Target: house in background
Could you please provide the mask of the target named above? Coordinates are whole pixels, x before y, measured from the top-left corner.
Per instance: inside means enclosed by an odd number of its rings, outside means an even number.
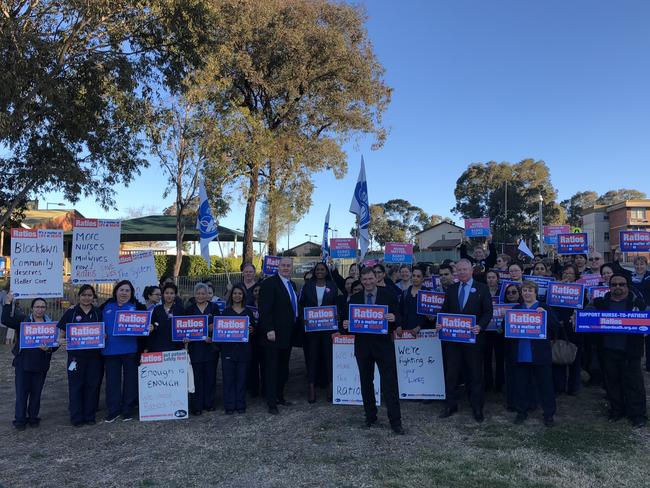
[[[441,262],[446,259],[450,259],[457,261],[460,257],[460,245],[464,236],[464,228],[445,221],[428,228],[416,234],[416,240],[420,251],[418,259],[422,261]]]
[[[588,234],[590,243],[595,251],[602,253],[607,262],[611,257],[611,249],[619,246],[619,232],[626,230],[641,230],[650,231],[650,199],[620,201],[611,205],[598,205],[584,210],[582,215],[583,223],[583,231]],[[649,257],[650,253],[627,253],[626,260],[630,261],[638,254]]]

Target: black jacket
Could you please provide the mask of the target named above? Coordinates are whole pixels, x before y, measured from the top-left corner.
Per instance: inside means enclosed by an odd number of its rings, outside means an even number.
[[[276,274],[264,280],[261,285],[259,300],[259,314],[260,332],[258,338],[260,344],[266,347],[285,349],[290,347],[292,343],[292,339],[297,323],[289,293],[281,277]],[[268,341],[267,333],[271,331],[275,331],[275,342]],[[298,295],[296,286],[293,281],[289,281],[295,293],[297,307]]]
[[[172,341],[172,320],[174,316],[183,316],[185,312],[184,308],[176,302],[173,303],[169,311],[169,314],[165,311],[164,304],[157,305],[152,311],[151,322],[154,326],[153,330],[146,339],[146,350],[149,352],[158,352],[180,350],[185,346],[182,342]]]
[[[388,323],[388,334],[355,334],[355,342],[354,346],[355,352],[355,356],[361,358],[370,356],[372,350],[375,350],[374,346],[378,344],[388,343],[392,343],[392,335],[396,328],[396,324],[400,322],[400,318],[397,301],[393,292],[383,287],[377,287],[377,295],[375,299],[375,305],[384,305],[388,307],[388,313],[393,313],[397,321]],[[365,291],[362,291],[350,297],[350,304],[365,304]],[[349,319],[349,305],[344,314],[345,319]],[[342,332],[349,333],[347,330]]]
[[[65,332],[67,324],[92,323],[102,322],[103,318],[101,310],[97,307],[93,306],[87,314],[83,310],[78,304],[66,310],[56,326]],[[81,357],[101,357],[101,349],[80,349],[76,350],[68,351],[68,356]]]
[[[191,341],[188,346],[188,350],[191,362],[194,363],[198,363],[212,361],[218,361],[218,349],[216,344],[203,341]],[[209,329],[211,332],[214,316],[220,316],[221,314],[217,305],[212,302],[208,302],[205,309],[202,313],[195,303],[185,308],[184,316],[204,315],[208,315],[208,321]]]
[[[461,308],[458,298],[460,282],[450,285],[446,291],[445,299],[443,303],[441,313],[472,315],[476,316],[476,323],[480,326],[482,330],[485,330],[491,321],[493,313],[492,299],[488,286],[474,279],[464,308]]]
[[[641,358],[644,354],[644,336],[641,334],[623,334],[625,339],[625,353],[628,357],[635,358]],[[626,311],[632,311],[636,310],[643,311],[647,310],[645,300],[630,293],[626,301],[625,308]],[[593,308],[600,311],[607,311],[611,309],[611,300],[610,293],[606,293],[605,297],[598,298],[593,301]],[[606,337],[615,334],[598,334],[601,341],[605,342]]]
[[[538,308],[546,310],[547,314],[547,339],[536,339],[530,340],[532,353],[532,364],[537,365],[552,365],[552,351],[551,340],[556,337],[558,326],[558,321],[552,309],[544,304],[540,304]],[[505,338],[508,344],[507,353],[512,364],[518,363],[518,345],[520,339]],[[513,306],[513,309],[526,309],[525,305],[520,304]]]
[[[39,348],[19,349],[19,339],[12,350],[12,352],[15,357],[12,364],[16,367],[22,367],[23,371],[34,372],[46,372],[49,370],[52,353],[59,348],[51,348],[47,351],[44,351]],[[25,315],[16,308],[12,317],[12,304],[4,304],[0,321],[7,327],[15,330],[17,334],[20,334],[20,326],[21,322],[27,322],[31,321],[30,316]]]

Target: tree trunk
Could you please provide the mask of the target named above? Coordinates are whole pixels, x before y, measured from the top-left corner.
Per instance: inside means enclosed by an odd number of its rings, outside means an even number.
[[[183,240],[185,228],[184,229],[183,217],[184,207],[182,203],[182,187],[178,179],[176,191],[177,191],[176,206],[176,257],[174,267],[174,278],[177,278],[180,274],[183,255]]]
[[[7,208],[3,209],[3,212],[0,213],[0,228],[5,226],[5,225],[11,218],[13,212],[20,204],[24,202],[26,196],[31,190],[35,184],[35,181],[30,181],[32,182],[27,183],[23,189],[13,198]]]
[[[258,174],[256,170],[253,170],[249,180],[249,186],[245,212],[244,234],[243,243],[243,263],[249,262],[252,263],[254,258],[253,245],[254,226],[255,210],[258,196],[259,184]]]
[[[267,209],[268,228],[267,232],[268,250],[268,255],[277,255],[278,216],[278,202],[276,197],[275,178],[275,165],[269,160],[268,171]]]

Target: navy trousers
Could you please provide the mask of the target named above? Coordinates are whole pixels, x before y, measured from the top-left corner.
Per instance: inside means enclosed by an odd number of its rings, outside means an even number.
[[[211,360],[209,361],[192,363],[195,388],[195,392],[190,395],[190,408],[191,412],[200,412],[203,410],[211,410],[215,408],[216,398],[216,379],[217,361]]]
[[[73,353],[68,353],[68,362],[69,408],[71,424],[75,425],[87,422],[92,422],[96,421],[97,401],[100,392],[103,370],[102,357],[99,355],[85,355],[81,356]],[[69,369],[73,359],[76,364],[76,368],[72,371]]]
[[[40,420],[38,416],[40,409],[40,404],[42,391],[46,378],[47,372],[35,372],[25,371],[21,365],[16,365],[15,370],[15,383],[16,393],[15,416],[14,425],[19,426],[23,426],[27,424],[37,425]]]
[[[222,360],[223,388],[224,400],[224,408],[226,411],[241,410],[246,410],[246,384],[248,365],[248,361],[239,361],[233,360],[224,356]]]
[[[516,363],[514,367],[515,390],[514,393],[515,406],[518,413],[526,414],[530,406],[530,385],[533,384],[537,399],[542,407],[544,417],[552,417],[556,411],[556,404],[552,370],[551,365],[536,365],[524,363]]]
[[[112,417],[121,414],[126,417],[132,415],[134,409],[138,400],[138,382],[137,378],[138,362],[138,353],[104,356],[106,377],[106,400],[108,413],[108,417]]]

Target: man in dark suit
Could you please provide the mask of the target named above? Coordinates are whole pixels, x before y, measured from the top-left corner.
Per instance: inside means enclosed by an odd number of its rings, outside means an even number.
[[[445,407],[441,413],[439,418],[446,418],[454,414],[458,409],[457,386],[462,373],[467,380],[466,385],[469,390],[471,403],[475,420],[481,423],[484,419],[483,409],[484,399],[483,368],[482,347],[483,338],[481,331],[485,329],[491,321],[493,312],[491,296],[487,285],[472,279],[472,265],[467,259],[460,259],[455,267],[459,282],[452,285],[447,289],[441,313],[472,315],[476,316],[476,324],[474,332],[477,336],[475,344],[446,341],[443,344],[444,349],[446,398]]]
[[[285,400],[283,392],[289,373],[289,363],[291,352],[291,341],[298,315],[298,300],[295,283],[290,279],[293,269],[293,262],[291,258],[282,258],[277,274],[264,280],[261,285],[259,298],[260,334],[260,342],[264,349],[265,362],[266,394],[268,409],[270,414],[279,414],[277,404],[290,407],[291,403]]]
[[[377,420],[377,411],[374,387],[374,379],[375,363],[378,367],[381,381],[381,388],[386,403],[391,429],[397,434],[404,434],[401,419],[394,345],[391,339],[398,317],[398,306],[395,294],[392,290],[377,286],[377,280],[374,270],[368,267],[363,269],[361,273],[361,281],[365,290],[352,296],[349,304],[362,304],[385,305],[389,308],[386,317],[389,323],[389,329],[388,334],[355,334],[354,349],[358,367],[365,414],[365,427],[371,427]],[[343,327],[346,331],[349,326],[349,307],[345,312],[347,319],[343,321]]]

